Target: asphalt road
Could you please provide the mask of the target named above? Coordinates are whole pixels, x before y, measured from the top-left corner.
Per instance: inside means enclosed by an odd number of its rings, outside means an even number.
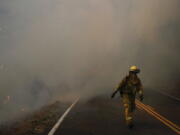
[[[76,105],[72,109],[66,117],[60,126],[55,133],[55,135],[120,135],[118,134],[127,135],[177,135],[177,133],[175,132],[166,125],[154,117],[149,114],[145,111],[137,108],[134,121],[135,127],[131,130],[125,125],[123,107],[121,100],[118,96],[114,100],[110,99],[110,93],[106,93],[95,97],[88,100],[89,101],[84,101],[80,99]],[[179,102],[169,98],[154,91],[149,90],[145,92],[145,98],[144,103],[152,107],[156,111],[163,116],[174,123],[178,125],[180,124],[180,116],[179,118],[180,111]]]

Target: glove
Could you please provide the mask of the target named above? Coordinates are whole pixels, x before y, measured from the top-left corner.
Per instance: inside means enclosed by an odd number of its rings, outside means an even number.
[[[123,97],[123,93],[124,92],[120,91],[120,96]]]
[[[141,102],[142,100],[143,102],[144,97],[145,96],[141,95],[139,97]]]
[[[111,96],[111,98],[114,98],[115,94],[113,93]]]

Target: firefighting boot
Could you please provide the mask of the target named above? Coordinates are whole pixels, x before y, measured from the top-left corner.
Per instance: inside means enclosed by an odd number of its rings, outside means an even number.
[[[134,126],[133,122],[132,117],[128,117],[126,121],[127,125],[131,130]]]
[[[126,124],[127,124],[127,126],[131,129],[133,128],[134,125],[133,125],[133,117],[132,117],[132,112],[128,112],[128,111],[126,112]],[[127,109],[128,110],[128,109]]]

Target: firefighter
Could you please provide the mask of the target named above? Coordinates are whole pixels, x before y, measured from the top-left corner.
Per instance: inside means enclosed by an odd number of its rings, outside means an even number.
[[[143,88],[140,80],[137,75],[140,71],[136,66],[131,66],[129,72],[129,74],[125,77],[124,78],[119,84],[115,91],[112,95],[111,98],[115,98],[114,97],[118,91],[119,92],[123,100],[124,110],[126,123],[129,128],[132,128],[133,126],[133,113],[135,109],[135,104],[136,92],[139,96],[141,102],[143,99]]]

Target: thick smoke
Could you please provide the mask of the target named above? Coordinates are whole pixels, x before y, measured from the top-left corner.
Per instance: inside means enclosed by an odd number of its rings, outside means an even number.
[[[142,72],[141,77],[145,87],[162,87],[173,86],[179,77],[180,69],[179,59],[180,41],[179,37],[180,33],[180,0],[153,0],[149,1],[145,0],[67,0],[1,0],[0,3],[0,67],[0,101],[8,100],[7,96],[11,96],[10,103],[3,105],[0,104],[1,110],[0,118],[7,115],[7,110],[15,110],[24,107],[35,109],[43,105],[56,98],[64,100],[72,99],[80,94],[84,96],[90,96],[107,91],[111,91],[112,89],[127,72],[130,65],[136,65],[140,67]]]

